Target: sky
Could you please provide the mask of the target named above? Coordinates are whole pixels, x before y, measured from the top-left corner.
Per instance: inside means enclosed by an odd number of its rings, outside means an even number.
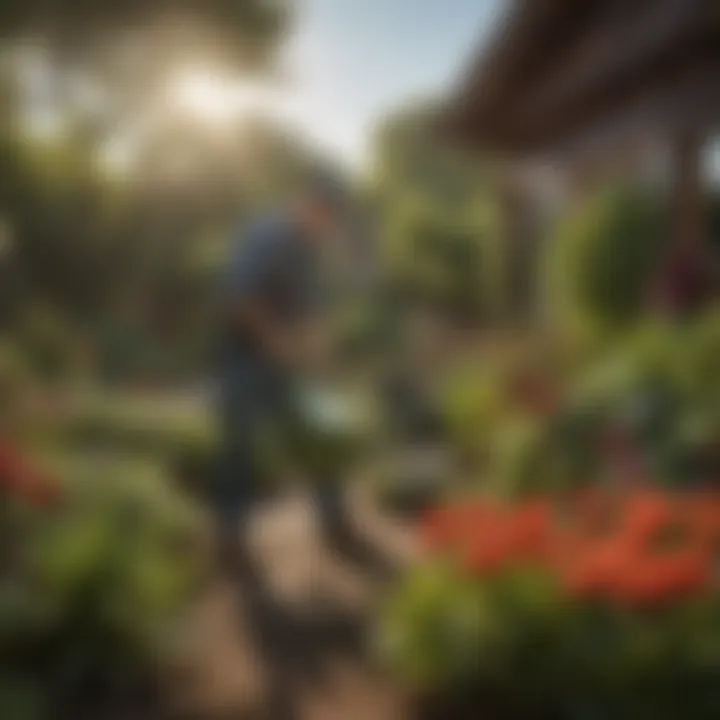
[[[320,145],[338,152],[349,164],[360,165],[366,161],[374,126],[383,114],[407,100],[444,91],[456,80],[472,55],[493,30],[503,0],[301,0],[297,27],[288,45],[286,66],[290,75],[285,107],[286,114]]]
[[[284,80],[281,86],[262,80],[221,76],[193,58],[186,65],[171,69],[165,95],[136,119],[140,130],[157,122],[161,124],[179,112],[194,116],[212,132],[223,131],[245,113],[265,112],[288,124],[321,148],[332,152],[352,168],[361,169],[368,160],[374,127],[383,115],[411,99],[432,96],[450,88],[468,62],[495,27],[503,0],[299,0],[295,26],[283,49],[281,63]],[[62,115],[55,112],[54,76],[42,57],[32,53],[23,60],[31,93],[27,125],[39,134],[54,134],[62,124]],[[110,163],[122,167],[132,159],[138,128],[129,128],[111,140],[105,150]]]

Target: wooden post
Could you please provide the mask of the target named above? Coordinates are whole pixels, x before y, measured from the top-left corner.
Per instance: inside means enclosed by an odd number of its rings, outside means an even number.
[[[662,273],[659,298],[661,310],[677,317],[682,317],[698,308],[706,298],[709,278],[707,262],[705,257],[707,250],[706,239],[708,235],[705,215],[702,164],[702,136],[695,128],[678,130],[672,141],[673,180],[671,204],[670,250],[666,267]]]
[[[704,203],[704,195],[701,156],[703,141],[702,134],[696,129],[679,131],[674,142],[674,178],[673,239],[676,249],[683,251],[687,250],[693,254],[703,252],[707,232]]]

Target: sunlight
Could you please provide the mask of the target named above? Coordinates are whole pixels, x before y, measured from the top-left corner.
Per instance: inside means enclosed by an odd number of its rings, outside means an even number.
[[[266,94],[262,87],[245,83],[239,84],[231,79],[215,73],[195,70],[184,72],[177,75],[170,85],[169,98],[170,107],[207,124],[221,126],[231,123],[248,112],[259,109],[265,105]]]

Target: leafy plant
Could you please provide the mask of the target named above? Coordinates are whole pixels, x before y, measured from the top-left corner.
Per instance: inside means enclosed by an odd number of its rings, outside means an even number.
[[[483,502],[471,499],[442,508],[428,515],[421,530],[430,556],[402,582],[390,599],[381,621],[379,642],[382,655],[407,683],[431,693],[468,693],[479,686],[488,697],[518,698],[524,712],[539,711],[565,718],[582,717],[585,712],[629,718],[642,707],[654,717],[675,717],[683,711],[697,718],[711,718],[716,710],[711,682],[717,682],[718,590],[714,574],[720,529],[718,497],[711,494],[673,495],[644,491],[630,494],[586,493],[578,495],[542,496],[519,503]]]
[[[659,261],[662,257],[666,237],[663,207],[660,200],[634,187],[611,187],[590,199],[561,221],[550,247],[549,268],[549,290],[555,299],[558,311],[566,320],[585,328],[589,325],[593,332],[613,330],[631,325],[638,319]]]

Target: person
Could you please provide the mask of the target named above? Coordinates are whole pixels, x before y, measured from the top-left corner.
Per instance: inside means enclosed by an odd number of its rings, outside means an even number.
[[[242,233],[232,254],[222,293],[222,337],[218,369],[219,409],[222,438],[213,490],[213,501],[217,519],[221,558],[232,565],[238,560],[249,561],[245,543],[246,523],[260,479],[257,457],[257,440],[264,427],[288,413],[293,381],[314,361],[313,352],[319,350],[310,340],[308,329],[323,300],[320,268],[323,255],[341,235],[347,220],[348,195],[339,180],[325,173],[317,173],[308,183],[295,202],[285,209],[257,219]],[[337,484],[321,484],[324,490],[319,491],[320,512],[324,527],[340,525],[341,505]]]

